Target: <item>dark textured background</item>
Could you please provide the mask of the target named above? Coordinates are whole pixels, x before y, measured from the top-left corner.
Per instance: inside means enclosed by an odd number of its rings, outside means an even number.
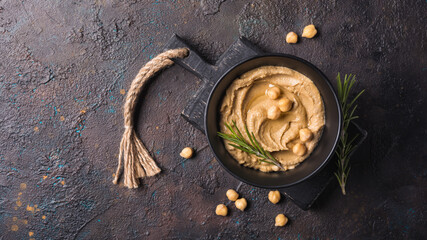
[[[35,239],[177,239],[182,238],[221,239],[421,239],[426,237],[427,191],[426,137],[427,19],[427,4],[426,0],[390,1],[227,1],[223,0],[187,1],[46,1],[0,0],[0,239],[28,239],[31,231]],[[179,34],[212,62],[239,36],[244,36],[265,51],[294,54],[315,64],[332,80],[338,72],[357,74],[359,82],[355,90],[367,89],[360,102],[359,123],[369,131],[369,137],[354,159],[348,185],[348,196],[342,196],[336,184],[330,187],[310,211],[302,211],[286,199],[274,206],[267,201],[267,190],[241,185],[239,191],[250,202],[247,211],[239,212],[230,204],[230,215],[226,218],[214,216],[215,205],[226,202],[225,191],[240,184],[219,166],[209,149],[204,135],[184,121],[180,113],[201,81],[177,65],[165,71],[147,88],[139,119],[139,133],[164,172],[160,175],[144,180],[141,189],[131,190],[111,184],[122,131],[122,104],[125,92],[141,65],[160,52],[174,31]],[[295,46],[284,43],[287,31],[301,32],[303,27],[312,22],[318,27],[319,33],[315,39],[302,39]],[[189,160],[182,160],[178,154],[187,145],[198,149],[196,157]],[[274,228],[274,216],[284,212],[291,220],[285,228]]]

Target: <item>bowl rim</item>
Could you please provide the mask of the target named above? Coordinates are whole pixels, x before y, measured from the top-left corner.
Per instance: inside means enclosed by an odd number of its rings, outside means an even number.
[[[331,83],[324,73],[317,68],[316,66],[304,59],[297,57],[293,55],[281,53],[265,53],[263,54],[259,54],[242,60],[228,68],[218,79],[211,90],[207,101],[204,113],[204,122],[205,134],[208,141],[209,146],[214,154],[217,160],[224,169],[235,178],[244,183],[261,188],[272,189],[284,188],[292,186],[307,180],[313,176],[321,171],[329,162],[334,155],[341,135],[342,129],[342,111],[340,103],[333,87]],[[212,96],[214,92],[220,83],[225,77],[228,74],[234,69],[239,66],[255,59],[266,57],[279,57],[290,58],[294,60],[301,62],[314,70],[318,74],[321,76],[331,90],[338,109],[338,122],[339,126],[337,134],[334,141],[333,147],[326,158],[316,169],[306,176],[296,181],[291,183],[273,186],[268,186],[252,182],[242,178],[226,167],[214,149],[210,140],[209,137],[207,122],[208,107],[209,107]],[[259,171],[260,170],[252,169],[255,171]]]

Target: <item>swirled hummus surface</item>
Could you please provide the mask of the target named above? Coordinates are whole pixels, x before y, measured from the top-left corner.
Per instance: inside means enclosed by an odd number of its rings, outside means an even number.
[[[224,133],[230,133],[224,124],[236,121],[236,126],[241,130],[245,129],[245,124],[248,128],[249,132],[253,132],[255,137],[264,149],[270,152],[283,166],[284,170],[292,169],[307,158],[316,146],[321,136],[325,121],[323,101],[317,88],[311,80],[302,74],[286,67],[274,66],[263,66],[245,73],[238,78],[228,87],[220,109],[221,116],[220,121],[220,130]],[[281,170],[276,166],[258,161],[258,158],[231,146],[225,141],[226,150],[241,164],[265,172]],[[279,117],[271,118],[268,112],[273,106],[279,106],[280,100],[285,98],[291,101],[292,107],[288,110],[280,113]],[[271,88],[280,89],[279,97],[272,99],[267,93]],[[292,149],[299,143],[306,152],[298,155]],[[312,133],[308,141],[300,133],[301,128]],[[244,137],[249,141],[243,130]]]

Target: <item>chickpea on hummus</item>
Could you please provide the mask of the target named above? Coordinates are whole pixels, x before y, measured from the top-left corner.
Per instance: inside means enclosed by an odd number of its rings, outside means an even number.
[[[245,125],[254,135],[264,149],[270,152],[281,164],[285,170],[292,169],[307,158],[316,146],[321,136],[325,121],[323,101],[317,88],[311,80],[302,74],[286,67],[274,66],[264,66],[252,70],[243,74],[232,83],[227,90],[220,109],[221,116],[220,121],[221,132],[230,133],[225,124],[234,121],[239,129],[245,129]],[[241,164],[264,172],[279,171],[277,166],[258,161],[258,158],[231,146],[225,141],[228,152]],[[249,141],[245,133],[244,138]]]

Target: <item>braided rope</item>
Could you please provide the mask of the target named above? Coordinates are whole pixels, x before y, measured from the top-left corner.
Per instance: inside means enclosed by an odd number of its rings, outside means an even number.
[[[144,86],[152,76],[161,70],[169,66],[173,65],[174,62],[170,59],[177,58],[183,58],[187,56],[189,52],[186,48],[168,50],[158,55],[142,67],[132,82],[129,90],[127,94],[124,106],[124,124],[125,130],[120,145],[120,149],[118,159],[118,164],[113,183],[117,184],[119,180],[123,162],[124,185],[129,188],[137,188],[139,185],[139,178],[142,178],[146,176],[153,176],[157,174],[161,171],[136,133],[134,126],[134,114],[138,98]]]

